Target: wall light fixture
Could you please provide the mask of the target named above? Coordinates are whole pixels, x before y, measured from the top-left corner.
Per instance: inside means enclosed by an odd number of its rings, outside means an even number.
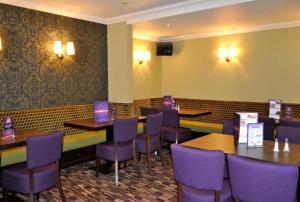
[[[151,56],[150,52],[146,51],[136,51],[135,53],[135,57],[137,61],[138,61],[140,65],[147,61],[150,61],[151,57]]]
[[[218,55],[219,58],[226,61],[227,62],[229,62],[238,55],[238,49],[236,47],[232,47],[226,48],[222,47],[224,48],[219,48]]]
[[[54,44],[54,52],[57,56],[59,59],[63,59],[64,51],[62,44],[62,42],[60,41],[55,41]],[[75,51],[74,44],[73,42],[67,42],[66,49],[66,54],[69,55],[75,55]]]

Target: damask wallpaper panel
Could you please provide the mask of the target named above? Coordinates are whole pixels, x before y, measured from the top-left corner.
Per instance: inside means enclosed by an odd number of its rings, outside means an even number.
[[[6,111],[22,109],[39,108],[69,105],[80,104],[88,104],[93,103],[97,100],[107,100],[108,94],[107,49],[107,26],[102,24],[95,23],[27,9],[4,4],[0,4],[0,33],[2,40],[3,48],[0,54],[0,105],[1,111]],[[65,48],[67,41],[74,41],[76,55],[72,56],[66,56],[61,60],[57,58],[53,51],[54,40],[61,40]]]

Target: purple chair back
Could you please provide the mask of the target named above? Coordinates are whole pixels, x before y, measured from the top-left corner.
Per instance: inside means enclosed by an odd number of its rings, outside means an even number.
[[[140,110],[142,116],[147,116],[152,114],[156,114],[159,113],[159,110],[155,108],[153,108],[141,107]]]
[[[62,150],[64,132],[63,131],[59,131],[54,133],[46,135],[43,135],[35,137],[31,137],[27,139],[27,168],[31,169],[46,166],[51,164],[54,163],[60,159]]]
[[[298,173],[299,171],[297,167],[292,165],[286,165],[252,160],[244,158],[234,155],[228,155],[228,162],[229,176],[231,184],[232,194],[235,198],[241,201],[254,202],[265,202],[269,201],[276,202],[295,202],[296,200]]]
[[[177,110],[170,110],[167,109],[163,110],[163,126],[178,128],[179,126],[179,115]]]
[[[280,119],[280,126],[296,127],[300,127],[300,121],[296,121],[285,119]]]
[[[133,117],[133,118],[122,119],[118,119],[114,120],[113,124],[113,128],[114,142],[116,143],[127,142],[135,139],[137,134],[138,123],[138,119],[137,117]]]
[[[278,141],[283,142],[285,141],[285,138],[288,138],[289,143],[300,144],[300,128],[295,127],[279,126],[277,129],[277,135]]]
[[[233,126],[234,128],[233,124],[233,120],[225,120],[223,126],[223,132],[224,134],[228,134],[232,135],[234,134],[234,130]]]
[[[194,188],[199,189],[210,190],[221,191],[223,187],[223,183],[225,156],[223,152],[219,151],[209,151],[197,149],[190,148],[182,146],[176,144],[172,144],[171,147],[173,164],[175,175],[176,181],[184,185]]]
[[[145,133],[147,135],[159,135],[161,133],[163,121],[163,113],[161,112],[157,114],[148,115],[146,120],[146,124]]]
[[[260,122],[264,123],[263,132],[264,140],[274,140],[274,135],[275,123],[275,119],[273,118],[263,117],[259,117],[258,122]]]

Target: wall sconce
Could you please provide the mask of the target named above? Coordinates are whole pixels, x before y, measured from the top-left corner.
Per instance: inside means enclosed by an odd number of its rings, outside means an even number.
[[[135,54],[135,57],[137,61],[138,61],[140,65],[143,64],[144,61],[150,61],[151,57],[151,56],[150,52],[141,51],[137,51]]]
[[[63,58],[62,42],[60,41],[55,41],[54,46],[54,52],[60,60],[61,59]]]
[[[63,52],[62,42],[60,41],[55,41],[54,46],[54,52],[57,56],[59,59],[63,59],[64,51]],[[75,55],[75,51],[74,44],[73,42],[67,42],[66,53],[68,55]]]
[[[233,47],[228,47],[230,48],[219,48],[218,55],[219,58],[223,60],[223,59],[227,62],[229,62],[234,58],[236,57],[238,52],[237,48]]]
[[[0,36],[0,51],[2,51],[2,40]]]
[[[67,55],[75,55],[75,51],[74,44],[73,42],[67,42]]]

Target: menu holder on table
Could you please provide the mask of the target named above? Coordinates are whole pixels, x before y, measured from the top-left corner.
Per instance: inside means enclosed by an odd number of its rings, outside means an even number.
[[[100,123],[104,122],[108,122],[109,120],[108,105],[108,101],[96,101],[95,104],[95,121]]]
[[[163,104],[165,109],[172,109],[174,100],[172,96],[164,96],[163,99]]]
[[[3,120],[3,134],[2,139],[6,139],[13,138],[15,137],[14,132],[14,122],[12,117],[4,117]]]
[[[249,123],[248,126],[248,147],[263,147],[263,132],[264,124],[262,123]]]
[[[293,117],[293,110],[291,106],[285,106],[285,118],[291,120]]]
[[[234,115],[234,129],[235,143],[247,143],[248,141],[248,124],[251,123],[257,123],[258,121],[258,113],[246,112],[236,112]],[[238,136],[238,140],[237,138]]]
[[[274,118],[277,124],[278,123],[279,123],[281,111],[281,100],[276,100],[270,99],[269,102],[269,118]]]

